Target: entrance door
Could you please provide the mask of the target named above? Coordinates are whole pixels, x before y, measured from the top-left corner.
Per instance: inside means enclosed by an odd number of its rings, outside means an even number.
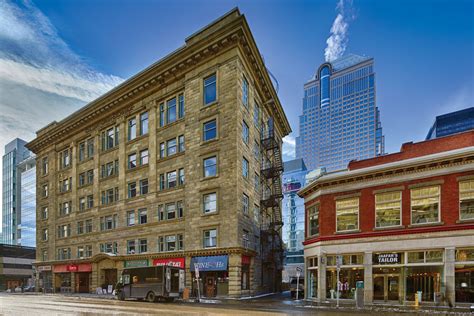
[[[214,297],[215,295],[215,279],[213,276],[209,277],[210,276],[206,277],[206,297]]]
[[[112,287],[112,289],[114,289],[117,282],[117,269],[105,269],[104,272],[104,282],[107,287],[107,289],[110,284]]]
[[[381,300],[385,301],[392,300],[396,301],[399,300],[399,283],[400,275],[375,275],[373,281],[374,286],[373,297],[374,300]]]
[[[76,273],[77,279],[76,278],[78,292],[81,293],[89,293],[89,273]]]

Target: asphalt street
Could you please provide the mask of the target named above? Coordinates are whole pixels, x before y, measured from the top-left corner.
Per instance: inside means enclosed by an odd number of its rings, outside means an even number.
[[[32,294],[16,294],[0,293],[0,315],[33,315],[37,316],[44,315],[50,316],[55,315],[210,315],[307,315],[328,316],[351,315],[367,315],[367,311],[358,313],[353,310],[323,310],[309,306],[301,302],[296,303],[284,295],[277,295],[260,299],[227,301],[223,302],[219,301],[204,303],[185,303],[181,302],[169,303],[150,303],[142,301],[120,301],[113,299],[109,299],[92,297]],[[391,313],[384,313],[384,316],[389,316]]]

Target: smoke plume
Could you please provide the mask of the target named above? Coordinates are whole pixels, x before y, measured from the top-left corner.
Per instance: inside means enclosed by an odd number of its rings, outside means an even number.
[[[342,56],[346,50],[348,39],[348,34],[349,22],[353,20],[354,18],[352,6],[352,0],[339,0],[339,1],[336,7],[337,15],[332,25],[331,30],[331,34],[326,42],[327,46],[325,49],[325,59],[328,63]]]

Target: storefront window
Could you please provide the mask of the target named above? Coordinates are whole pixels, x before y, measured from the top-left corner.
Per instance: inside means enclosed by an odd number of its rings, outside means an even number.
[[[318,273],[318,257],[311,257],[307,259],[307,281],[308,279],[307,286],[307,298],[317,298]]]
[[[463,181],[459,183],[459,190],[460,198],[459,196],[460,204],[460,219],[463,220],[474,219],[474,180],[469,180],[467,181]]]
[[[455,272],[455,298],[456,302],[467,302],[471,303],[474,302],[474,265],[456,265]]]
[[[337,299],[337,290],[339,290],[339,298],[346,299],[354,299],[355,292],[356,288],[356,282],[364,280],[364,268],[341,268],[339,274],[339,283],[337,280],[337,272],[335,268],[329,268],[327,271],[326,280],[327,298],[333,299]]]
[[[406,301],[415,301],[415,294],[420,291],[422,295],[422,301],[434,301],[434,294],[441,291],[441,280],[442,276],[443,266],[418,266],[414,267],[406,267]]]
[[[358,218],[359,212],[359,198],[350,198],[336,201],[336,224],[338,232],[345,231],[355,230],[359,228]]]
[[[388,192],[386,193],[376,194],[375,198],[376,204],[376,227],[380,228],[393,226],[397,226],[401,224],[401,192]]]
[[[433,186],[431,187],[425,187],[413,189],[411,191],[411,224],[419,224],[439,222],[439,210],[440,186]]]
[[[456,250],[456,261],[461,262],[470,261],[474,262],[474,248],[469,248],[471,249],[460,249]]]
[[[407,262],[410,263],[425,263],[442,262],[443,260],[443,251],[441,250],[433,250],[431,251],[409,252]]]

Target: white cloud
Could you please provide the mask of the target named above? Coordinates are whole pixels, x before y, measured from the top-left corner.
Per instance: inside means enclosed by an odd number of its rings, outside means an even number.
[[[282,150],[283,158],[284,160],[288,160],[295,159],[295,153],[296,141],[294,137],[290,135],[289,135],[283,138],[283,145]]]
[[[81,107],[119,84],[123,79],[112,75],[104,74],[89,66],[85,60],[74,52],[60,36],[47,17],[28,0],[13,2],[6,0],[0,0],[0,147],[3,156],[5,144],[17,137],[30,141],[34,136],[36,131],[54,120],[60,120]]]
[[[347,48],[348,38],[348,34],[349,22],[355,18],[352,8],[352,1],[339,0],[339,1],[336,7],[337,12],[338,12],[330,30],[331,34],[326,41],[327,45],[325,49],[325,59],[328,63],[342,56]]]

